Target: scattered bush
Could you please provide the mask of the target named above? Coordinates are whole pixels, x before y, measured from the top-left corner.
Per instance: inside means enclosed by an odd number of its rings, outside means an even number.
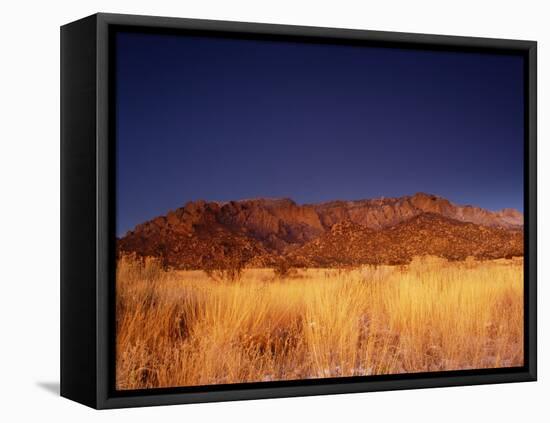
[[[280,259],[275,263],[273,268],[274,274],[277,278],[284,279],[296,274],[297,272],[295,268],[293,267],[289,261],[282,259]]]
[[[205,265],[203,269],[207,276],[211,279],[219,282],[223,281],[230,282],[236,282],[240,280],[245,266],[245,262],[237,256],[224,256],[223,258],[211,261]]]

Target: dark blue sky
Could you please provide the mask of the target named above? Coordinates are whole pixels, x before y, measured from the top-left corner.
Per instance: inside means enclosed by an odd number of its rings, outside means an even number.
[[[511,206],[523,211],[523,64],[521,56],[391,49],[351,46],[228,39],[188,36],[118,33],[117,38],[116,76],[117,130],[117,234],[122,235],[137,224],[194,200],[228,200],[258,197],[289,197],[300,203],[408,195],[420,191],[441,195],[456,203],[478,205],[492,210]]]

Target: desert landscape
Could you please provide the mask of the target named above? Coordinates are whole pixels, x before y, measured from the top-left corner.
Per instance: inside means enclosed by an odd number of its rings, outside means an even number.
[[[409,196],[299,205],[291,199],[256,199],[225,202],[197,201],[141,224],[117,240],[116,315],[116,388],[121,390],[237,383],[522,366],[523,362],[523,214],[515,209],[492,211],[473,206],[461,206],[435,195],[419,193]]]

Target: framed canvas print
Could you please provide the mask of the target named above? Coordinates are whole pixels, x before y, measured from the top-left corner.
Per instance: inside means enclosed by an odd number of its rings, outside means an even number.
[[[536,42],[105,14],[95,14],[61,28],[61,395],[96,408],[105,408],[417,388],[536,380]]]

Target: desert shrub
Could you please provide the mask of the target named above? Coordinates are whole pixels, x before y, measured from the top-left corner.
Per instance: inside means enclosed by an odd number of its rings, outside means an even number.
[[[274,274],[277,278],[283,279],[291,276],[297,273],[297,271],[296,270],[288,260],[281,259],[276,261],[273,268]]]
[[[203,270],[208,277],[213,280],[219,282],[223,281],[232,282],[240,281],[245,265],[245,261],[235,256],[226,256],[209,263],[204,266]]]

